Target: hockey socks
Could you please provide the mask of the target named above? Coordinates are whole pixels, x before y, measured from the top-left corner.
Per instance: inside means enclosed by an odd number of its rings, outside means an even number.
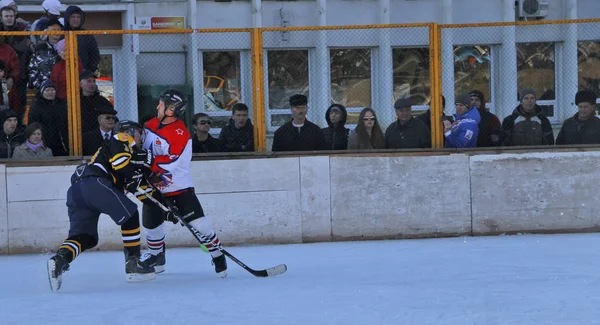
[[[189,223],[189,224],[201,233],[205,237],[210,241],[204,244],[204,245],[213,258],[220,256],[224,254],[219,250],[220,245],[220,241],[212,227],[209,220],[205,217],[201,217],[194,220]]]
[[[155,256],[162,252],[163,252],[165,236],[164,223],[153,229],[147,229],[146,234],[146,239],[150,254]]]
[[[121,226],[121,230],[123,243],[126,254],[126,258],[129,256],[135,256],[140,257],[141,255],[140,244],[141,246],[139,217],[137,213],[136,213]]]
[[[66,258],[66,263],[70,263],[83,251],[82,246],[80,242],[74,239],[67,239],[60,245],[57,254],[59,254]]]

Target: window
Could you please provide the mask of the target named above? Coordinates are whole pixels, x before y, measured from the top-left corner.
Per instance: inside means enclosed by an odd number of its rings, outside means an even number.
[[[583,41],[578,43],[578,86],[579,90],[591,90],[595,92],[598,97],[600,97],[600,42],[596,41]]]
[[[468,93],[474,90],[478,90],[483,93],[488,104],[492,100],[490,84],[491,77],[490,62],[490,46],[482,46],[474,45],[472,46],[458,46],[454,48],[454,57],[455,67],[454,71],[455,89],[455,94],[464,92]]]
[[[114,97],[113,74],[113,58],[112,54],[100,54],[100,61],[98,67],[97,78],[96,82],[97,82],[98,89],[101,95],[107,98],[114,106]]]
[[[371,106],[371,49],[332,49],[330,53],[331,96],[332,102],[339,103],[349,108],[362,108]]]
[[[211,120],[213,121],[212,128],[222,128],[228,124],[231,114],[231,110],[234,105],[239,102],[243,102],[241,97],[240,66],[240,52],[233,51],[227,52],[202,52],[203,58],[204,92],[204,111],[211,116]]]
[[[399,48],[393,50],[393,83],[394,101],[400,98],[410,98],[415,105],[429,105],[430,101],[430,73],[429,48]]]
[[[544,114],[549,117],[554,116],[555,84],[555,54],[554,43],[520,43],[516,45],[517,51],[517,72],[518,80],[517,82],[518,92],[525,88],[531,88],[536,91],[537,97],[537,104],[544,110]]]
[[[269,126],[277,128],[291,119],[289,97],[295,94],[303,94],[308,96],[309,82],[309,63],[307,50],[283,50],[279,51],[268,51],[267,56],[268,92],[268,108],[267,113]]]

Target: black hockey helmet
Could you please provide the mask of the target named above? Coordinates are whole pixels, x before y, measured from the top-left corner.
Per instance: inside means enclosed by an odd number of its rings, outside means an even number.
[[[175,116],[180,116],[185,110],[187,102],[184,95],[180,92],[176,90],[172,89],[164,90],[160,95],[159,100],[165,103],[165,108],[174,107],[173,111]]]
[[[126,133],[132,136],[136,135],[135,134],[135,130],[137,129],[140,133],[142,129],[142,128],[140,124],[136,122],[129,120],[122,120],[115,124],[113,131],[115,133]]]

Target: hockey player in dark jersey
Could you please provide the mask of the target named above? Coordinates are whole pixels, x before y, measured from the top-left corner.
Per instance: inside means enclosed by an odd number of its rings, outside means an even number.
[[[140,223],[137,205],[124,194],[125,190],[135,192],[144,176],[143,169],[148,169],[151,164],[151,157],[146,150],[139,148],[141,128],[139,124],[129,121],[120,121],[114,128],[113,137],[103,141],[102,145],[88,163],[78,166],[71,178],[71,185],[67,193],[67,202],[70,227],[68,237],[60,246],[56,254],[48,260],[47,266],[51,290],[56,291],[60,289],[62,282],[62,274],[69,269],[69,264],[82,252],[96,246],[98,242],[98,221],[101,213],[109,215],[117,225],[120,225],[124,247],[126,282],[148,281],[155,278],[154,267],[140,265]]]
[[[227,263],[224,255],[220,250],[221,243],[209,220],[205,215],[202,207],[195,193],[190,171],[190,166],[192,155],[192,140],[184,122],[178,117],[185,111],[186,103],[182,94],[175,90],[166,90],[161,94],[156,117],[147,122],[145,126],[143,147],[153,154],[152,172],[154,173],[151,181],[172,204],[189,224],[200,232],[209,242],[204,244],[211,255],[215,270],[222,278],[226,276]],[[142,264],[146,266],[154,266],[157,273],[164,272],[166,260],[164,246],[165,236],[164,223],[165,219],[173,221],[160,209],[151,203],[144,203],[142,211],[143,225],[146,229],[147,242],[150,252],[143,255]]]

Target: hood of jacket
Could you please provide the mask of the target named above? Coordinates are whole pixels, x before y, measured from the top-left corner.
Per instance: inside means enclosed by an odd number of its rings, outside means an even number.
[[[85,21],[85,15],[83,11],[80,7],[72,5],[66,8],[64,15],[64,22],[65,30],[76,30],[83,29],[83,28]],[[81,25],[77,28],[72,28],[69,24],[69,17],[74,13],[79,13],[81,16]]]
[[[455,120],[459,120],[470,119],[475,121],[478,125],[481,121],[481,116],[478,109],[474,107],[473,107],[465,113],[461,115],[457,114],[453,115],[455,116]]]
[[[341,113],[339,124],[339,126],[343,128],[346,123],[347,117],[347,112],[346,107],[340,104],[332,104],[326,111],[325,115],[326,121],[329,127],[332,128],[334,127],[333,124],[330,119],[329,114],[332,108],[336,107],[340,109]]]

